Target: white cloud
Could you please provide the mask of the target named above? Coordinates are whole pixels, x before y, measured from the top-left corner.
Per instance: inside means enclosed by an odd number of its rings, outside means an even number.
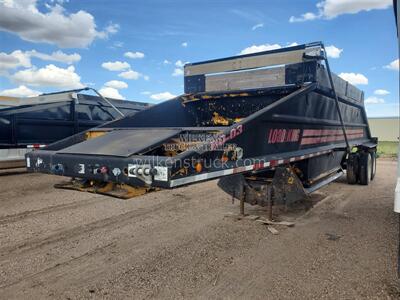
[[[175,66],[179,68],[180,68],[184,67],[185,63],[180,60],[179,60],[175,62]]]
[[[380,104],[385,103],[384,99],[373,96],[366,98],[364,102],[367,104]]]
[[[71,0],[50,0],[51,3],[57,3],[61,5],[65,3],[67,3]],[[47,5],[49,5],[48,3]]]
[[[392,0],[328,0],[317,3],[317,7],[322,10],[323,16],[327,18],[327,19],[331,19],[343,14],[355,14],[362,11],[368,11],[376,9],[386,9],[392,5]]]
[[[126,100],[125,99],[125,97],[124,97],[120,94],[118,90],[112,87],[104,87],[100,89],[99,92],[103,97],[118,99]]]
[[[43,68],[38,69],[34,68],[27,69],[19,71],[10,77],[12,80],[20,84],[28,85],[33,86],[41,86],[63,88],[79,88],[84,87],[80,81],[80,77],[75,71],[74,65],[67,68],[59,68],[52,64],[50,64]]]
[[[106,62],[102,63],[102,67],[110,71],[120,71],[125,70],[130,68],[130,64],[126,62],[116,61],[114,62]]]
[[[242,50],[239,54],[247,54],[259,52],[271,50],[282,48],[282,46],[278,44],[264,44],[260,45],[253,45]]]
[[[0,92],[0,96],[21,97],[33,97],[41,94],[41,92],[34,90],[30,89],[27,87],[23,85],[21,85],[17,88],[11,89],[7,89]]]
[[[264,27],[264,24],[263,23],[259,23],[257,24],[252,27],[252,31],[256,30],[256,29]]]
[[[188,63],[189,62],[184,62],[180,60],[177,60],[175,63],[176,69],[175,67],[173,74],[172,72],[172,76],[182,76],[184,73],[183,69],[184,65]]]
[[[290,23],[298,22],[302,22],[307,21],[314,20],[320,17],[314,14],[315,13],[308,12],[303,14],[299,17],[297,17],[291,16],[289,20]]]
[[[11,69],[21,67],[31,67],[31,65],[30,56],[20,50],[16,50],[9,54],[2,52],[0,54],[0,69],[4,70],[9,69]]]
[[[33,50],[28,52],[28,53],[31,57],[35,57],[41,59],[41,60],[50,61],[63,62],[61,63],[71,64],[77,62],[81,60],[81,56],[79,54],[75,53],[71,54],[67,54],[59,50],[54,52],[51,54],[46,54]]]
[[[399,59],[397,59],[393,61],[389,64],[383,67],[385,68],[397,71],[399,71]]]
[[[168,60],[166,58],[163,62],[163,64],[167,65],[172,63]]]
[[[124,55],[126,57],[134,59],[140,59],[145,57],[144,53],[140,52],[135,52],[127,51],[129,52],[125,52]]]
[[[120,41],[116,41],[113,43],[113,47],[120,48],[122,48],[124,46],[124,42]]]
[[[175,97],[177,96],[169,92],[163,92],[161,93],[153,94],[149,97],[152,99],[158,101],[164,101]]]
[[[378,89],[374,91],[374,94],[377,95],[383,96],[391,94],[390,93],[390,92],[384,89]]]
[[[178,68],[182,68],[189,62],[184,62],[180,60],[178,60],[175,62],[175,66],[177,66]]]
[[[106,87],[108,87],[116,89],[123,89],[128,88],[128,84],[122,81],[116,80],[112,80],[107,82],[103,85]]]
[[[186,48],[187,46],[188,48],[188,43],[187,42],[183,42],[181,45],[181,46]]]
[[[172,72],[172,76],[178,77],[176,76],[181,76],[185,73],[184,72],[182,68],[175,68],[173,74]]]
[[[300,22],[313,20],[318,19],[331,19],[335,18],[340,15],[345,14],[354,14],[358,13],[362,11],[368,11],[376,9],[386,9],[392,5],[392,0],[326,0],[319,2],[316,6],[318,11],[317,13],[309,12],[303,14],[299,17],[290,16],[289,22]]]
[[[341,54],[343,51],[343,49],[340,49],[336,47],[333,45],[329,46],[326,46],[325,49],[328,57],[335,58],[339,58]]]
[[[139,79],[142,74],[133,70],[130,70],[123,72],[117,75],[125,79],[131,80],[135,80]]]
[[[81,10],[75,13],[68,13],[62,6],[57,3],[53,6],[47,5],[48,12],[40,12],[37,6],[37,0],[22,0],[18,1],[8,0],[4,0],[0,2],[0,30],[16,34],[22,39],[32,42],[54,44],[63,48],[82,47],[86,47],[92,43],[95,38],[107,38],[109,35],[118,32],[119,25],[110,23],[103,31],[97,31],[94,16],[85,11]]]
[[[0,69],[4,70],[7,69],[12,69],[20,67],[24,67],[28,68],[32,66],[31,62],[31,58],[33,57],[41,59],[41,60],[50,61],[63,62],[61,63],[71,64],[80,60],[81,56],[76,53],[71,54],[67,54],[59,50],[50,54],[41,53],[35,50],[27,51],[24,52],[20,50],[16,50],[8,54],[0,51]]]
[[[338,76],[352,84],[357,85],[367,85],[368,83],[368,78],[363,75],[364,74],[356,73],[340,73]]]
[[[151,79],[150,78],[148,75],[143,75],[143,79],[147,81]]]
[[[149,95],[152,93],[149,91],[144,91],[140,93],[143,95]]]
[[[118,24],[110,23],[105,29],[104,31],[99,34],[102,38],[109,38],[107,37],[111,34],[114,34],[118,32],[120,28],[120,25]]]

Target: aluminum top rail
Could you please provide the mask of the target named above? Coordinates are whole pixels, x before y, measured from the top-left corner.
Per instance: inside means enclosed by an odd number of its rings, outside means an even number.
[[[306,44],[283,48],[260,52],[217,59],[193,63],[189,63],[184,66],[184,76],[191,76],[225,72],[237,71],[264,67],[297,63],[304,62],[306,56],[320,56],[323,46],[322,42],[316,42],[314,43]]]

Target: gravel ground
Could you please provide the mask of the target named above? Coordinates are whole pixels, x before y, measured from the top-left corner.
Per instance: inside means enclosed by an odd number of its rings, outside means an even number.
[[[322,189],[315,195],[321,199],[310,211],[282,212],[280,218],[295,220],[295,228],[276,227],[280,235],[273,235],[262,225],[257,222],[223,217],[226,213],[238,211],[238,203],[232,204],[230,198],[219,189],[214,181],[177,189],[153,193],[129,200],[121,200],[88,193],[54,189],[53,184],[62,181],[59,177],[36,174],[3,174],[0,178],[0,299],[29,299],[136,298],[161,298],[165,299],[188,298],[275,299],[400,298],[399,282],[396,276],[397,218],[392,209],[395,183],[396,161],[379,160],[376,179],[368,186],[348,186],[343,178]],[[265,211],[257,207],[245,206],[248,213],[266,215]]]

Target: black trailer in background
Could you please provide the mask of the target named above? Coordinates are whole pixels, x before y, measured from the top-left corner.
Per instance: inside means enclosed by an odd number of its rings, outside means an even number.
[[[4,98],[0,99],[0,168],[4,168],[20,166],[24,166],[24,154],[32,148],[40,148],[78,133],[117,119],[121,117],[121,113],[125,116],[131,115],[150,106],[146,103],[136,102],[132,101],[111,99],[106,99],[96,96],[78,93],[75,91],[64,91],[64,92],[45,94],[36,97],[26,98]]]

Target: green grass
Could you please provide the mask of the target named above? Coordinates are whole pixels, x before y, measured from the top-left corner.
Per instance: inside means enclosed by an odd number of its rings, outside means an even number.
[[[397,157],[399,142],[391,142],[379,141],[377,151],[378,157]]]

